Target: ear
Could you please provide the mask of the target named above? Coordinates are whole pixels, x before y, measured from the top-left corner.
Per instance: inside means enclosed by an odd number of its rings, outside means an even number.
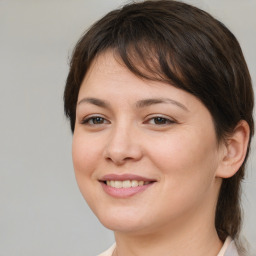
[[[247,150],[250,134],[250,129],[248,124],[245,120],[241,120],[237,125],[234,130],[233,132],[223,143],[224,150],[221,150],[221,157],[219,165],[216,172],[216,177],[225,178],[229,178],[233,176],[239,169],[243,163],[247,152]]]

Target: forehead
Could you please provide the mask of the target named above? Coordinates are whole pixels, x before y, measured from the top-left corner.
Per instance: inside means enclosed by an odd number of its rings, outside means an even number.
[[[91,76],[95,74],[100,75],[100,74],[108,76],[117,75],[122,73],[123,74],[128,69],[119,56],[112,50],[108,50],[101,53],[94,58],[86,74],[83,82],[88,80],[92,77]]]
[[[139,90],[150,91],[154,91],[154,93],[160,92],[162,90],[166,87],[175,87],[170,84],[165,83],[160,81],[156,81],[144,78],[137,75],[131,72],[118,55],[112,50],[108,50],[98,55],[92,62],[82,82],[81,86],[80,91],[85,91],[92,90],[96,91],[98,87],[99,89],[105,91],[115,89],[123,94],[122,89],[126,88],[129,90],[138,89],[133,94],[139,94]]]
[[[116,57],[113,51],[108,51],[101,54],[95,58],[82,83],[79,94],[78,101],[79,102],[85,97],[101,98],[112,102],[112,104],[119,102],[121,103],[139,101],[148,99],[156,101],[156,100],[170,98],[169,102],[174,101],[179,102],[181,107],[181,105],[185,106],[184,109],[193,109],[201,107],[205,108],[202,103],[196,97],[189,93],[170,84],[158,81],[154,81],[142,78],[137,76],[130,71],[118,57]]]

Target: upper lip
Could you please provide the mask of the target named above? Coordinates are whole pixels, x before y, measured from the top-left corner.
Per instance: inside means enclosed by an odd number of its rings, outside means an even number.
[[[128,180],[145,181],[152,181],[150,182],[156,181],[155,179],[147,178],[142,176],[131,174],[121,174],[123,175],[117,174],[108,174],[106,175],[105,175],[98,180],[103,181],[108,181],[106,180],[122,181]]]

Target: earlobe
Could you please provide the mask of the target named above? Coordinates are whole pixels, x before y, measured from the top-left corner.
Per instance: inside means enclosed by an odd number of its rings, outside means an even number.
[[[224,147],[225,147],[224,153],[222,155],[220,161],[220,163],[216,172],[216,177],[225,178],[229,178],[233,176],[239,169],[243,163],[246,156],[247,150],[250,134],[250,129],[248,124],[245,120],[241,120],[237,125],[234,130],[232,134],[226,139]]]

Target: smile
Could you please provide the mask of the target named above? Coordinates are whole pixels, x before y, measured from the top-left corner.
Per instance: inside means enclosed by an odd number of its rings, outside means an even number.
[[[130,180],[118,181],[112,180],[108,180],[104,183],[108,186],[115,188],[130,188],[135,187],[142,186],[146,185],[150,183],[150,181],[144,181]]]
[[[156,180],[151,179],[135,175],[129,174],[118,175],[114,174],[108,174],[110,175],[106,175],[99,180],[105,193],[106,193],[112,197],[119,198],[125,198],[133,196],[148,189],[150,187],[155,183],[156,183]]]

